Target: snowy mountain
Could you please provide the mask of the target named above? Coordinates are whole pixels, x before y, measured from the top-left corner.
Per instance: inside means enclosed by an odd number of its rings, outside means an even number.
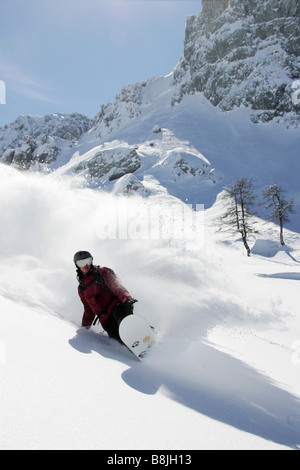
[[[203,10],[196,16],[192,15],[187,18],[184,48],[184,53],[171,75],[160,83],[159,91],[160,95],[172,88],[172,92],[169,98],[169,104],[174,106],[182,100],[183,96],[201,92],[211,103],[224,111],[228,111],[240,106],[252,109],[250,116],[254,123],[270,121],[275,118],[277,122],[284,122],[288,125],[299,126],[299,105],[292,104],[293,85],[299,77],[300,71],[300,26],[299,22],[300,10],[299,3],[292,0],[257,0],[253,1],[223,0],[203,0]],[[114,103],[102,107],[101,111],[96,117],[97,134],[102,137],[124,124],[124,115],[129,119],[137,118],[145,107],[149,106],[158,96],[155,80],[151,79],[146,82],[124,87]]]
[[[203,10],[198,16],[188,17],[184,55],[171,74],[124,87],[113,102],[103,106],[93,121],[77,113],[46,116],[23,116],[0,129],[0,205],[1,217],[0,246],[0,449],[103,449],[142,450],[256,449],[300,449],[299,376],[300,355],[299,298],[300,229],[299,156],[300,129],[297,106],[289,95],[293,79],[299,78],[298,49],[299,6],[297,1],[203,0]],[[82,248],[91,251],[97,264],[112,267],[137,302],[134,312],[147,318],[157,331],[157,348],[141,363],[97,326],[87,331],[80,328],[83,309],[78,296],[73,254]],[[249,240],[252,256],[247,258],[239,235],[230,236],[219,231],[221,217],[224,213],[223,187],[244,176],[253,178],[257,192],[276,181],[294,197],[296,213],[284,234],[286,245],[280,246],[278,226],[256,217],[258,233]],[[261,99],[267,79],[278,101]],[[196,207],[204,203],[204,211]],[[244,97],[246,88],[252,92]]]
[[[21,116],[13,123],[0,128],[0,147],[1,161],[6,164],[12,164],[22,170],[34,169],[35,170],[47,170],[55,162],[59,161],[60,165],[72,155],[71,149],[73,140],[77,141],[83,133],[84,133],[90,128],[92,121],[86,117],[77,113],[69,114],[56,114],[44,116]]]
[[[1,161],[19,168],[73,175],[75,185],[120,191],[123,186],[126,193],[137,190],[145,195],[150,195],[149,181],[155,181],[171,194],[190,204],[203,204],[210,208],[223,187],[239,177],[252,177],[258,194],[269,184],[277,183],[289,191],[289,196],[295,198],[297,211],[300,203],[298,178],[299,170],[299,104],[292,99],[299,76],[299,7],[297,2],[289,1],[240,2],[219,0],[212,2],[203,1],[203,11],[187,19],[184,55],[171,73],[165,77],[151,78],[147,81],[125,86],[113,102],[103,105],[93,121],[76,113],[69,115],[58,114],[44,117],[22,116],[13,123],[0,129],[0,143]],[[293,220],[293,228],[300,230],[299,222]]]

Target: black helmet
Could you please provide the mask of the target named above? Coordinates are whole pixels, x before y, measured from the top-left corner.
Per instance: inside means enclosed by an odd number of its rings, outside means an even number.
[[[80,251],[76,253],[75,252],[74,258],[74,260],[73,258],[76,267],[78,267],[77,264],[78,261],[83,260],[90,258],[91,258],[91,262],[90,265],[92,263],[93,259],[92,255],[87,251]]]

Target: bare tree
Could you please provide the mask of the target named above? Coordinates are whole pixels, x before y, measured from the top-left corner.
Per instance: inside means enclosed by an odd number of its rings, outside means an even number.
[[[242,240],[248,256],[250,256],[251,251],[248,242],[248,238],[251,233],[257,233],[254,227],[254,223],[252,222],[252,218],[255,214],[253,209],[256,197],[253,192],[253,185],[251,179],[241,178],[236,181],[231,187],[225,188],[226,192],[224,199],[228,201],[227,210],[222,219],[233,230],[241,234]]]
[[[273,221],[279,221],[280,229],[280,242],[283,247],[285,245],[283,235],[283,226],[284,222],[290,222],[287,214],[294,213],[294,200],[290,199],[288,202],[283,195],[286,191],[284,190],[276,184],[272,184],[263,193],[264,199],[266,203],[265,206],[266,209],[273,209],[268,216],[268,220]]]

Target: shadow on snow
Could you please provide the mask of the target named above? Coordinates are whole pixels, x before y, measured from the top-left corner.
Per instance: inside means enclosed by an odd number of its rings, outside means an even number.
[[[83,353],[98,352],[101,356],[124,362],[130,368],[123,372],[122,378],[126,384],[141,393],[152,395],[156,394],[162,386],[167,391],[169,396],[183,405],[211,418],[275,443],[295,449],[300,449],[300,403],[299,398],[282,389],[269,378],[260,373],[240,360],[216,349],[208,343],[198,342],[190,347],[185,347],[182,343],[174,352],[174,345],[161,352],[160,347],[141,364],[127,349],[116,341],[91,331],[77,330],[77,336],[69,341],[70,345]]]

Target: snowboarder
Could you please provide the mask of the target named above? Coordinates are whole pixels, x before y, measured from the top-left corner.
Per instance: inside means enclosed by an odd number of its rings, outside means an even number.
[[[93,265],[93,256],[87,251],[79,251],[74,256],[74,261],[77,271],[77,278],[79,282],[78,291],[81,300],[84,306],[84,313],[82,319],[82,327],[89,328],[97,317],[103,328],[110,337],[114,337],[121,342],[119,335],[119,325],[122,319],[133,313],[133,304],[138,301],[132,298],[126,289],[120,283],[117,277],[112,269]]]

